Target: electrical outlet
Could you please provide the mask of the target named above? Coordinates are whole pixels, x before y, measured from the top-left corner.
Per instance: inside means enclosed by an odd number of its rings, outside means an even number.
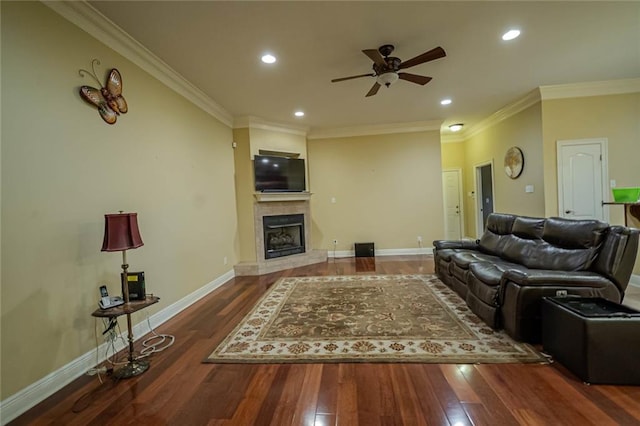
[[[418,243],[422,243],[423,241],[422,236],[417,236],[417,241]]]
[[[228,260],[227,256],[224,256],[223,261],[224,265],[227,265],[228,264]]]

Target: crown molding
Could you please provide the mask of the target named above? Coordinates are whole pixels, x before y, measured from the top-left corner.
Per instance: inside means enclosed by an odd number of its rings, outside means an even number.
[[[236,117],[233,122],[233,128],[236,129],[240,128],[261,129],[304,136],[306,137],[309,130],[309,127],[299,126],[295,126],[273,122],[253,116],[244,116],[242,117]]]
[[[437,130],[439,133],[442,121],[436,121],[427,121],[400,123],[396,123],[375,125],[357,126],[337,128],[331,128],[311,130],[307,137],[309,139],[321,139],[347,137],[401,133],[408,133]]]
[[[487,118],[472,126],[460,136],[467,139],[508,118],[532,106],[541,101],[540,92],[538,89],[534,89],[521,98],[509,104],[492,114]]]
[[[586,82],[569,84],[540,86],[541,99],[545,100],[584,97],[623,94],[640,92],[640,78],[627,79],[604,81]]]
[[[465,131],[462,131],[458,138],[465,140],[510,117],[543,100],[571,98],[610,95],[632,93],[640,92],[640,78],[576,83],[570,84],[541,86],[531,91],[521,98],[511,103]],[[458,139],[449,139],[449,137],[443,135],[443,142],[450,141],[455,143]]]
[[[183,77],[127,33],[89,4],[84,1],[43,1],[42,3],[104,44],[129,60],[182,96],[229,127],[233,125],[233,118],[230,113]]]

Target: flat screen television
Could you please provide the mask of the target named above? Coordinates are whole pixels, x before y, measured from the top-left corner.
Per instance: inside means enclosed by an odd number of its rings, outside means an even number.
[[[254,164],[255,190],[263,192],[302,192],[306,190],[305,171],[305,164],[304,159],[262,155],[254,155]]]

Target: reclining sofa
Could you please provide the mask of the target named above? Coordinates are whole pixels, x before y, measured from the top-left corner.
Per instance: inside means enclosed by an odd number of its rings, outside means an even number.
[[[488,218],[485,232],[479,240],[434,240],[435,272],[440,279],[462,297],[473,312],[494,329],[504,328],[507,333],[516,340],[536,343],[541,341],[541,316],[542,296],[577,295],[585,297],[601,297],[617,303],[621,302],[632,273],[638,248],[639,230],[620,226],[611,226],[598,220],[572,220],[560,218],[537,218],[497,213],[492,213]]]

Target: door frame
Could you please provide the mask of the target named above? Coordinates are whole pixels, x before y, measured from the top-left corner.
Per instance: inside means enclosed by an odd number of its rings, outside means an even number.
[[[463,171],[462,168],[445,168],[447,169],[442,169],[442,173],[447,172],[456,172],[458,175],[458,184],[459,206],[459,214],[460,230],[461,238],[464,238],[466,234],[465,232],[464,207],[464,198],[462,176]],[[443,198],[443,205],[445,217],[447,216],[446,206]],[[443,196],[444,199],[444,193]]]
[[[602,200],[604,201],[608,199],[607,195],[611,189],[609,189],[610,183],[608,173],[608,138],[586,138],[584,139],[556,140],[557,183],[558,205],[557,215],[561,217],[564,210],[564,202],[563,198],[564,192],[562,177],[562,163],[561,148],[566,146],[594,144],[599,144],[602,158],[600,164],[601,164],[602,188]],[[609,211],[608,206],[603,205],[603,220],[608,223],[609,221]]]
[[[475,215],[476,233],[476,237],[479,238],[482,236],[484,229],[482,210],[482,200],[481,175],[480,168],[489,165],[491,166],[492,192],[492,197],[493,211],[495,211],[495,172],[494,159],[474,164],[474,169],[475,205],[476,209]]]

